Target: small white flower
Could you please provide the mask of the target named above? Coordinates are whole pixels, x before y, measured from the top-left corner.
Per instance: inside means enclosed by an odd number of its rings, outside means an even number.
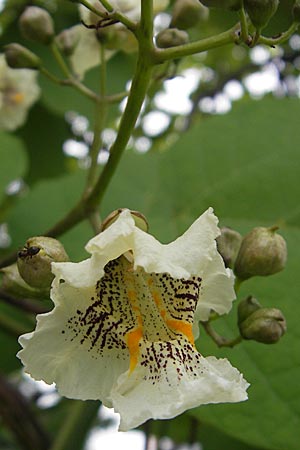
[[[40,95],[40,89],[37,83],[37,71],[26,69],[12,69],[7,66],[4,55],[0,53],[0,129],[4,130],[13,131],[25,122],[29,108],[36,102]]]
[[[216,249],[215,239],[218,234],[217,219],[210,208],[177,240],[165,245],[137,227],[129,210],[123,211],[115,222],[89,242],[86,247],[92,257],[79,263],[53,263],[54,280],[51,295],[56,307],[51,312],[38,316],[36,331],[19,337],[23,349],[18,354],[25,367],[25,371],[37,380],[44,380],[47,384],[55,383],[60,394],[70,398],[85,399],[100,399],[104,405],[114,408],[121,416],[120,429],[124,431],[137,426],[150,418],[160,419],[171,418],[190,408],[209,403],[236,402],[247,399],[246,391],[248,384],[239,372],[226,359],[206,358],[199,354],[194,345],[194,331],[198,328],[195,317],[205,321],[212,309],[222,315],[230,310],[234,297],[233,280]]]

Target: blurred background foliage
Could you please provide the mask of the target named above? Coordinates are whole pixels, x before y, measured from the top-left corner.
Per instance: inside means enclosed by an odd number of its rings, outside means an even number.
[[[219,349],[202,331],[199,343],[199,352],[229,358],[233,365],[240,369],[251,384],[248,401],[243,404],[207,406],[190,411],[171,421],[150,422],[140,428],[148,435],[156,435],[162,448],[174,448],[181,443],[201,443],[203,450],[298,450],[300,422],[300,377],[298,279],[300,268],[299,146],[300,138],[299,118],[300,112],[300,38],[297,34],[283,46],[272,49],[260,46],[259,51],[231,45],[202,54],[188,57],[157,69],[145,106],[127,150],[108,190],[100,210],[102,218],[117,207],[129,207],[145,214],[150,224],[150,231],[164,242],[171,241],[208,207],[213,205],[222,225],[229,226],[244,234],[256,226],[278,225],[288,244],[289,256],[286,271],[270,278],[253,279],[242,286],[240,299],[252,293],[264,306],[280,308],[286,316],[288,327],[287,335],[275,346],[244,342],[234,349]],[[90,101],[70,87],[61,87],[40,76],[41,98],[30,110],[26,123],[13,133],[0,131],[0,255],[4,265],[6,258],[21,247],[29,236],[42,234],[59,220],[75,204],[83,189],[88,158],[86,150],[89,146],[94,110]],[[34,316],[11,304],[0,291],[0,298],[0,335],[0,396],[3,400],[0,410],[4,416],[0,425],[0,449],[51,449],[49,442],[74,420],[85,417],[69,446],[71,450],[83,449],[85,439],[92,427],[105,427],[107,423],[97,416],[98,403],[57,400],[49,407],[41,406],[44,393],[40,389],[25,390],[20,364],[15,355],[18,349],[17,335],[34,328]],[[40,56],[49,70],[57,74],[58,70],[47,48],[25,41],[19,34],[17,19],[26,6],[33,4],[46,8],[53,17],[58,32],[79,22],[76,4],[66,0],[7,0],[0,17],[1,47],[10,42],[22,43]],[[108,62],[108,92],[114,94],[124,91],[133,71],[136,54],[123,52],[114,55]],[[167,83],[184,79],[187,73],[198,73],[192,90],[187,95],[190,104],[185,111],[171,110],[168,99],[162,104],[158,98],[167,93]],[[237,19],[236,13],[211,9],[210,18],[189,31],[191,40],[221,32],[235,24]],[[73,261],[87,256],[84,246],[93,233],[88,223],[84,221],[60,237]],[[272,36],[286,30],[291,22],[292,0],[284,0],[265,31],[265,35]],[[101,152],[106,153],[122,112],[117,104],[109,112],[106,127],[107,142]],[[217,324],[218,331],[229,337],[237,335],[235,307],[233,313]],[[99,67],[88,72],[84,82],[91,88],[97,88]],[[259,93],[248,86],[249,75],[265,75],[270,71],[275,74],[276,84],[267,77],[254,78]],[[157,131],[149,114],[154,112],[167,124]],[[229,82],[234,82],[241,93],[236,100],[228,94]],[[159,28],[172,9],[172,1],[169,10],[156,21]],[[66,151],[68,142],[80,148],[81,152]],[[8,331],[2,323],[8,319],[13,326]],[[172,439],[172,447],[167,446],[165,437]],[[176,94],[173,89],[173,99],[176,105]]]

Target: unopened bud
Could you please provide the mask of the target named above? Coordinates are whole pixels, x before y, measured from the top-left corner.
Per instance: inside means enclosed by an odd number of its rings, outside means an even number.
[[[241,9],[242,5],[242,0],[201,0],[201,3],[206,6],[210,8],[221,8],[234,11]]]
[[[244,0],[244,6],[249,16],[252,23],[256,29],[260,30],[264,28],[268,23],[271,18],[275,13],[277,9],[279,4],[279,0]]]
[[[31,69],[39,69],[41,66],[41,61],[39,57],[29,50],[21,45],[16,43],[12,43],[5,46],[4,51],[6,61],[8,66],[12,68],[20,69],[24,68]]]
[[[144,215],[138,211],[130,210],[130,213],[135,222],[135,225],[143,231],[147,232],[149,227],[148,228],[148,223]],[[102,222],[101,231],[103,231],[115,222],[118,218],[122,212],[126,210],[126,208],[119,208],[108,215],[104,221]]]
[[[278,342],[283,335],[286,331],[286,321],[281,311],[277,309],[273,308],[261,308],[256,311],[252,313],[249,317],[239,324],[239,328],[241,336],[245,339],[252,340],[263,343],[268,344],[272,344]]]
[[[292,13],[294,22],[299,23],[300,23],[300,1],[297,0],[293,6]]]
[[[40,289],[50,287],[51,283],[54,278],[51,269],[51,262],[63,262],[69,260],[68,256],[65,251],[63,245],[57,240],[53,238],[41,236],[28,239],[23,249],[18,254],[17,264],[20,275],[28,285]]]
[[[226,267],[232,268],[236,259],[237,255],[239,251],[242,240],[241,234],[231,228],[225,227],[220,228],[221,234],[217,239],[217,248],[223,259]]]
[[[34,288],[28,285],[20,275],[16,262],[15,264],[2,268],[0,271],[2,273],[1,288],[4,292],[13,296],[17,298],[37,298],[39,299],[49,295],[49,290],[42,290]]]
[[[199,23],[200,19],[201,20],[207,19],[208,15],[208,9],[203,6],[198,0],[176,0],[173,7],[172,18],[171,22],[170,27],[179,29],[184,30],[191,28]]]
[[[156,43],[159,48],[167,48],[185,44],[189,41],[189,37],[187,32],[183,30],[180,30],[176,28],[171,28],[160,31],[156,36]]]
[[[254,276],[266,276],[274,274],[284,269],[287,257],[287,251],[285,239],[276,233],[276,227],[267,228],[261,227],[257,227],[244,237],[234,266],[234,272],[240,280],[244,280]]]
[[[55,37],[55,40],[61,52],[66,56],[71,56],[73,53],[78,43],[80,38],[78,30],[79,30],[77,26],[75,26],[64,30]]]
[[[238,306],[238,324],[240,324],[257,310],[262,308],[258,300],[251,296],[248,296],[248,297],[240,302]]]
[[[25,10],[21,16],[20,15],[19,24],[20,30],[22,34],[26,39],[46,45],[50,44],[54,37],[54,26],[53,21],[50,15],[46,10],[39,7],[33,6],[28,6]]]

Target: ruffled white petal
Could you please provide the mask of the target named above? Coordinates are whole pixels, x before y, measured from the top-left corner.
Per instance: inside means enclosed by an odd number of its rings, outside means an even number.
[[[101,399],[104,404],[114,407],[121,415],[121,428],[125,430],[138,425],[149,418],[169,418],[200,404],[241,401],[247,398],[246,390],[248,385],[239,373],[226,361],[213,358],[204,358],[195,350],[193,331],[197,335],[197,320],[207,320],[212,309],[222,315],[230,310],[234,294],[232,273],[225,268],[222,260],[216,249],[215,239],[219,232],[213,211],[209,208],[178,240],[166,245],[162,244],[150,235],[137,228],[129,210],[124,210],[115,222],[103,232],[89,241],[85,249],[92,254],[90,258],[80,263],[54,263],[52,267],[55,277],[50,295],[56,305],[52,312],[39,316],[36,331],[20,337],[23,348],[18,354],[28,372],[37,380],[41,379],[49,383],[55,382],[60,393],[70,398],[89,399]]]
[[[65,282],[60,285],[58,281],[53,287],[51,296],[56,305],[52,312],[37,316],[37,326],[35,332],[20,336],[19,341],[23,348],[17,356],[21,359],[27,373],[37,380],[42,380],[49,384],[55,383],[60,394],[70,398],[87,399],[101,399],[105,402],[112,387],[119,375],[129,368],[129,353],[124,345],[117,345],[112,349],[99,344],[97,337],[99,324],[95,315],[95,311],[92,307],[96,300],[95,286],[87,288],[75,288]],[[106,331],[111,325],[106,321]],[[102,313],[106,306],[104,305],[98,316]],[[118,317],[112,317],[112,321],[117,321]],[[122,314],[122,308],[118,314]],[[85,316],[85,320],[81,319]]]
[[[188,409],[207,403],[236,402],[247,400],[246,390],[249,385],[238,371],[225,359],[218,360],[213,357],[203,358],[186,342],[169,341],[169,342],[143,343],[143,362],[131,373],[127,372],[121,375],[111,393],[111,402],[114,408],[121,416],[120,431],[125,431],[138,426],[150,418],[159,419],[165,419],[174,417]]]

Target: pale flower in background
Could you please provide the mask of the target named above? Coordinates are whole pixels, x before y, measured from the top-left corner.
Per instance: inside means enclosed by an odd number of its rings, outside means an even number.
[[[198,335],[198,320],[206,320],[212,310],[220,314],[227,313],[231,308],[235,296],[231,271],[225,268],[222,258],[217,251],[215,239],[219,233],[216,216],[210,208],[178,239],[166,245],[159,242],[152,236],[138,228],[129,210],[124,210],[115,222],[89,242],[86,247],[92,257],[79,263],[52,263],[55,279],[52,286],[51,297],[56,306],[51,312],[38,316],[36,331],[19,337],[23,349],[18,354],[25,367],[25,371],[37,380],[42,380],[49,384],[55,383],[60,394],[70,398],[83,399],[100,399],[105,406],[112,407],[121,415],[120,430],[124,431],[138,426],[150,418],[159,419],[171,418],[190,408],[209,403],[246,401],[248,384],[237,369],[233,368],[226,359],[217,359],[212,356],[204,357],[195,349],[194,340]]]
[[[0,53],[0,130],[12,131],[24,124],[27,116],[28,110],[38,99],[40,95],[40,89],[37,83],[37,71],[26,69],[12,69],[7,66],[4,55]]]
[[[79,40],[73,54],[70,59],[74,72],[82,78],[86,71],[100,64],[100,54],[99,47],[101,44],[101,38],[98,37],[102,33],[106,43],[106,59],[109,59],[116,51],[121,50],[125,52],[137,51],[137,43],[135,38],[132,33],[127,30],[122,24],[117,23],[97,31],[85,28],[83,25],[76,25],[74,28],[78,34]],[[111,0],[110,3],[115,9],[125,15],[134,22],[140,20],[140,0]],[[96,25],[102,18],[93,13],[83,5],[79,5],[79,12],[81,20],[87,25]],[[154,14],[164,10],[169,5],[169,0],[154,0]],[[101,11],[105,11],[98,0],[91,0],[90,3]]]

